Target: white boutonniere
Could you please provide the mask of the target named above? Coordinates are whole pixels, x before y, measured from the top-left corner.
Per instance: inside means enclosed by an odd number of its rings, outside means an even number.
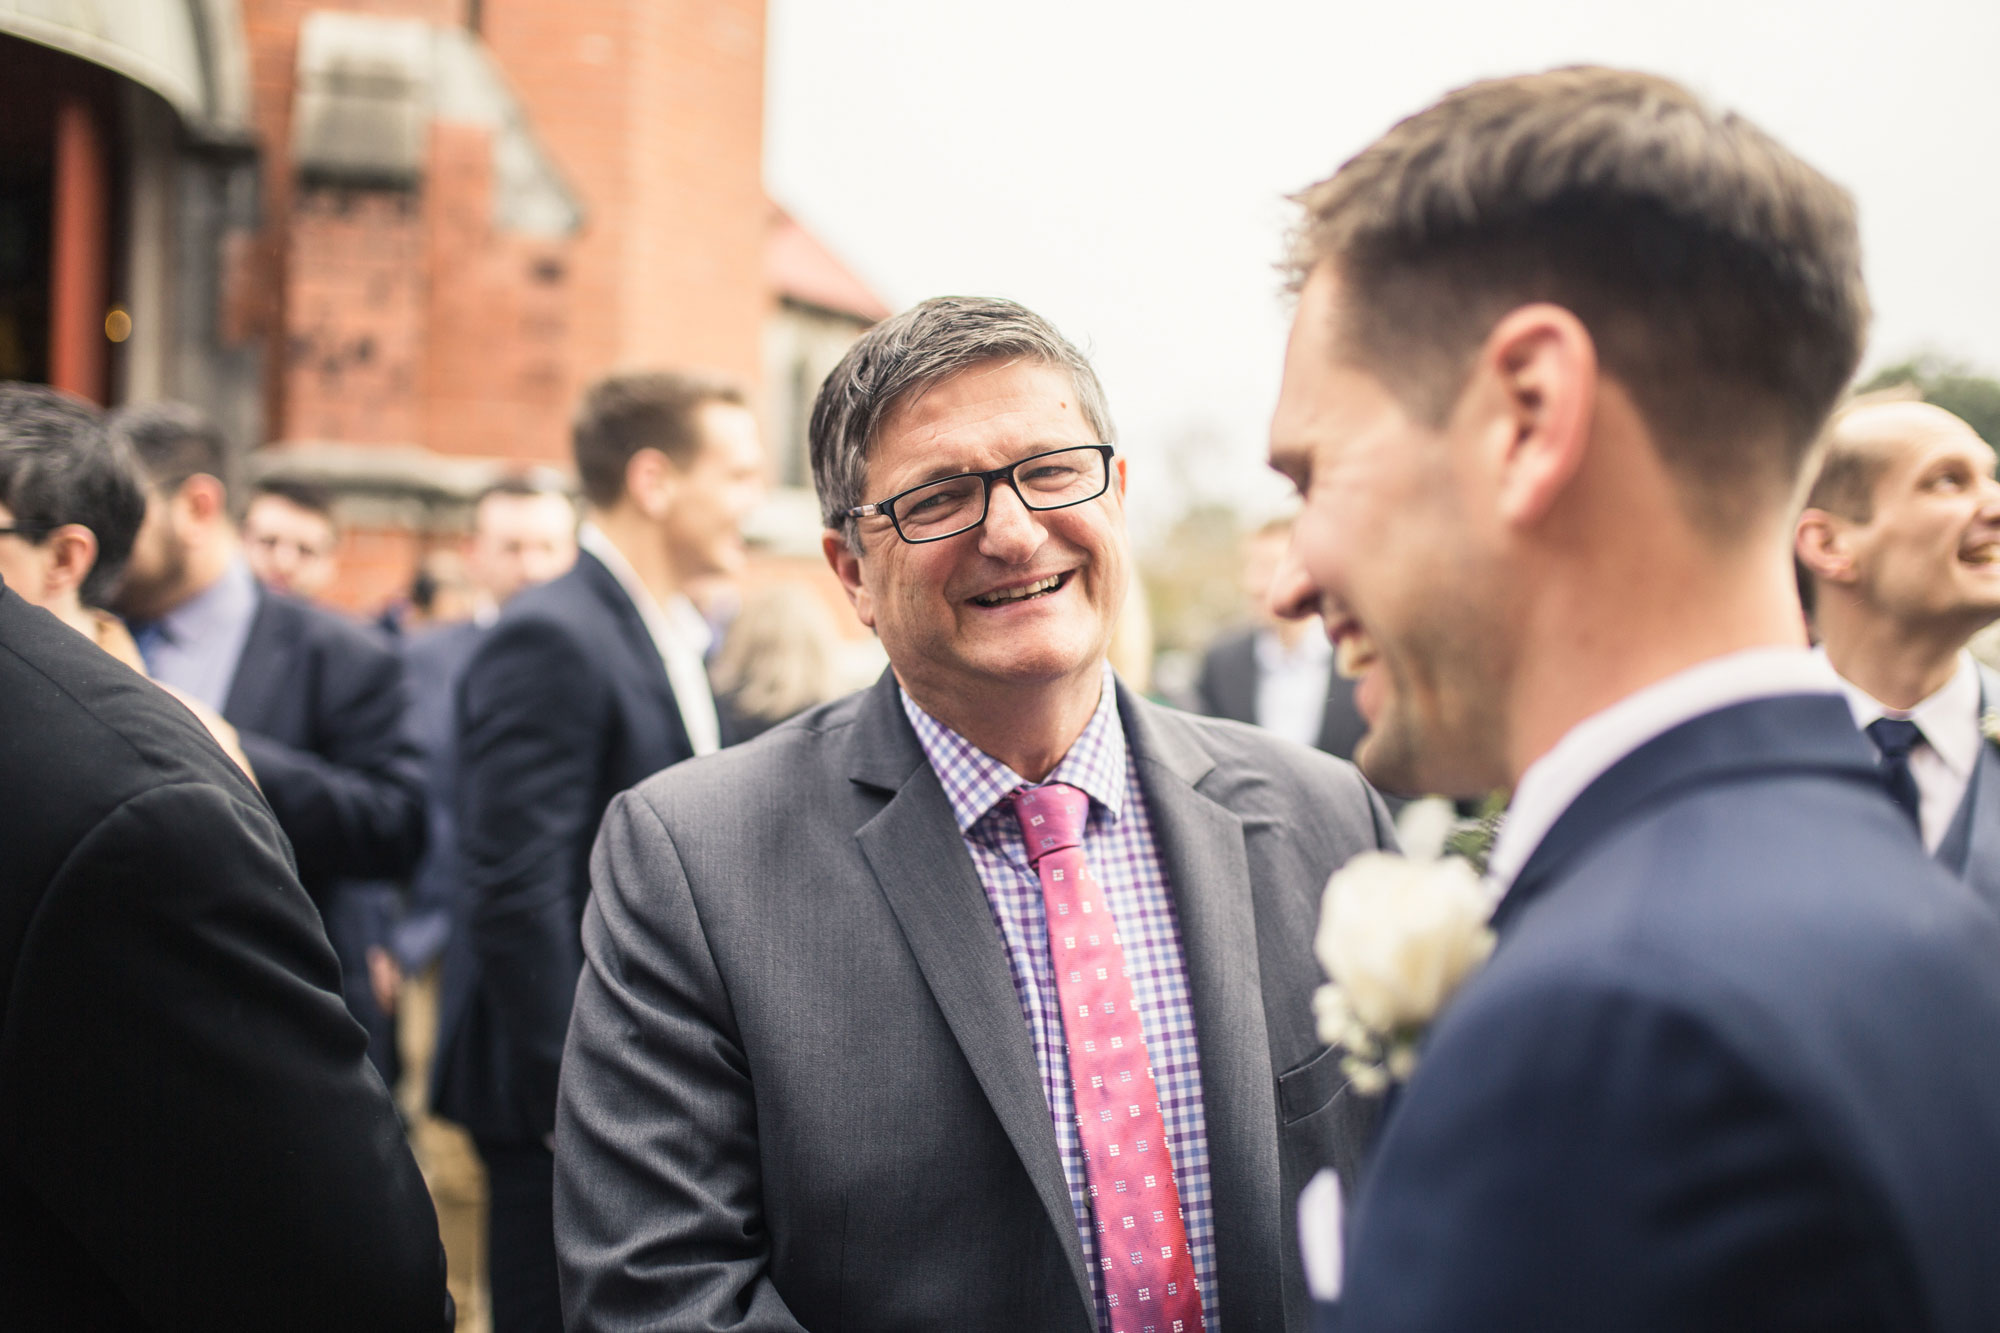
[[[1417,1041],[1453,993],[1491,954],[1496,937],[1488,924],[1496,899],[1467,862],[1457,857],[1417,862],[1389,853],[1371,852],[1358,855],[1329,879],[1314,949],[1330,980],[1313,997],[1320,1040],[1344,1049],[1341,1067],[1358,1092],[1373,1096],[1414,1073]]]
[[[2000,708],[1988,707],[1980,713],[1979,723],[1981,734],[1988,741],[2000,746]]]

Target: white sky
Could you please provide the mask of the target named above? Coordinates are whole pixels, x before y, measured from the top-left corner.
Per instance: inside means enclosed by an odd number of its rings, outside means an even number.
[[[1159,475],[1167,441],[1211,435],[1215,491],[1263,508],[1283,494],[1260,468],[1287,320],[1273,267],[1291,211],[1283,196],[1323,176],[1402,116],[1469,79],[1587,61],[1662,71],[1750,117],[1858,196],[1876,319],[1867,368],[1928,348],[2000,373],[2000,4],[1993,0],[1680,0],[1525,0],[1504,4],[1243,0],[1228,6],[1175,0],[770,0],[765,171],[771,191],[896,309],[940,293],[1012,296],[1046,315],[1094,357],[1132,466],[1135,508],[1142,521],[1171,509],[1181,494]]]

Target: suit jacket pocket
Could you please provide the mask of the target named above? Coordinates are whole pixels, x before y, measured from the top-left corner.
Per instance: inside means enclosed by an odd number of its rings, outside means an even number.
[[[1283,1123],[1288,1126],[1325,1108],[1346,1084],[1347,1080],[1341,1069],[1339,1048],[1320,1049],[1314,1056],[1278,1077],[1279,1104]]]

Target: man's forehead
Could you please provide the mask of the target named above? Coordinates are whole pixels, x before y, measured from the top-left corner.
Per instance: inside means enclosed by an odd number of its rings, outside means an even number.
[[[1928,403],[1912,401],[1863,405],[1845,412],[1835,425],[1834,436],[1838,448],[1876,458],[1887,464],[1910,463],[1941,448],[1966,448],[1990,460],[1994,452],[1966,422],[1948,411]]]
[[[959,368],[898,399],[881,420],[868,459],[868,467],[920,468],[930,463],[959,462],[963,451],[984,449],[1015,453],[1097,440],[1069,370],[1032,357],[1000,357]]]

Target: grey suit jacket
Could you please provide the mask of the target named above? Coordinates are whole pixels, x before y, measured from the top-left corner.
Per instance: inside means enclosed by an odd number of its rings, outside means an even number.
[[[658,774],[611,805],[595,850],[583,969],[564,1060],[557,1134],[556,1231],[568,1327],[574,1330],[1089,1330],[1093,1303],[1050,1116],[998,930],[944,794],[886,676],[871,690],[809,713],[745,746]],[[1308,1314],[1293,1220],[1298,1189],[1322,1165],[1351,1169],[1374,1119],[1315,1037],[1309,999],[1321,977],[1310,948],[1323,881],[1355,852],[1393,842],[1386,812],[1350,766],[1238,725],[1151,706],[1121,688],[1118,700],[1180,914],[1198,1030],[1218,1240],[1217,1306],[1230,1333],[1305,1328]]]

